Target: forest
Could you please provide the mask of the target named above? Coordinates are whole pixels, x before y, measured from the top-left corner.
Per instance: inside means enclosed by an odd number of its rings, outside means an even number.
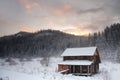
[[[101,58],[104,60],[109,60],[113,61],[120,62],[120,23],[115,23],[109,26],[106,26],[106,27],[103,31],[97,32],[90,34],[87,36],[77,36],[61,32],[62,31],[54,30],[43,30],[36,32],[32,33],[24,32],[20,32],[13,35],[11,35],[0,37],[0,57],[2,58],[6,57],[23,58],[40,57],[51,57],[55,56],[59,57],[61,54],[66,48],[79,47],[97,46],[99,50]]]

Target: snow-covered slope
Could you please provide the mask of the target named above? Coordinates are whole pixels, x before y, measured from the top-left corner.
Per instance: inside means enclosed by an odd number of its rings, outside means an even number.
[[[120,64],[109,62],[105,62],[103,61],[100,65],[100,72],[98,74],[91,76],[85,77],[87,76],[75,76],[71,74],[67,75],[63,75],[57,72],[57,64],[63,59],[59,58],[51,58],[49,61],[49,62],[48,66],[43,66],[41,63],[41,58],[36,58],[38,59],[33,59],[30,61],[19,61],[19,59],[14,59],[14,61],[18,64],[14,65],[10,65],[10,63],[9,62],[5,62],[5,59],[0,59],[0,80],[118,80],[120,75]]]

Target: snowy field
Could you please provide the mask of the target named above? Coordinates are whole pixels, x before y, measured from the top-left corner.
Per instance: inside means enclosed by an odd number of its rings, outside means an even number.
[[[57,72],[57,64],[63,60],[60,58],[50,58],[48,66],[43,65],[41,61],[43,59],[39,58],[36,58],[38,59],[33,59],[28,61],[28,60],[21,61],[18,59],[13,59],[13,61],[12,62],[8,61],[5,59],[0,59],[0,80],[119,80],[120,72],[120,64],[116,63],[115,63],[104,61],[100,64],[100,71],[99,73],[92,76],[75,76],[71,74],[67,75],[63,75]]]

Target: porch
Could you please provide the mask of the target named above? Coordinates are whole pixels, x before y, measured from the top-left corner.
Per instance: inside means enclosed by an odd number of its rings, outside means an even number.
[[[76,75],[92,75],[92,72],[90,68],[90,65],[69,65],[69,69],[68,73]]]
[[[64,74],[68,74],[66,73],[77,75],[91,75],[97,72],[98,70],[98,65],[94,65],[93,66],[92,61],[85,61],[87,60],[82,61],[78,61],[72,60],[74,61],[62,61],[64,62],[60,63],[58,69],[59,67],[59,71],[60,71]]]

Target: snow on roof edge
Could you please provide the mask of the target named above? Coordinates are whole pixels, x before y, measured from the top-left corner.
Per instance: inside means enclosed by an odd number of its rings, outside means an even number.
[[[85,60],[66,60],[68,61],[64,61],[60,63],[57,64],[66,65],[90,65],[94,62],[93,61]]]

